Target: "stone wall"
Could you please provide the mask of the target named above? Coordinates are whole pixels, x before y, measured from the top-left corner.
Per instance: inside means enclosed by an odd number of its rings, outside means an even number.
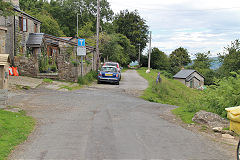
[[[79,64],[75,65],[71,62],[69,53],[66,53],[69,51],[67,51],[69,47],[71,48],[72,46],[72,54],[76,54],[77,47],[67,44],[68,43],[59,42],[60,53],[57,55],[56,59],[58,70],[58,74],[59,80],[63,80],[77,82],[79,76],[81,76],[81,64]],[[83,63],[83,76],[85,75],[93,69],[94,65],[91,64],[93,63],[87,64],[88,63]],[[92,62],[92,59],[88,59],[89,62]]]
[[[8,90],[6,89],[0,89],[0,108],[4,108],[8,103]]]
[[[179,81],[183,84],[185,85],[186,84],[185,79],[175,78],[174,79]]]
[[[5,50],[6,40],[7,28],[3,27],[0,27],[0,54],[6,54]]]
[[[14,58],[15,66],[18,67],[19,75],[24,76],[37,77],[38,72],[39,74],[39,69],[37,59],[35,57],[31,56],[32,57],[19,56],[15,56]]]

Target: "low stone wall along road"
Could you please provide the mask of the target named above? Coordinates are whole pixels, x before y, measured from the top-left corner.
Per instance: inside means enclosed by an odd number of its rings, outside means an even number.
[[[84,89],[67,92],[63,92],[39,87],[38,88],[24,91],[11,97],[11,105],[21,106],[32,116],[37,120],[37,125],[35,130],[24,144],[17,147],[10,157],[10,159],[22,159],[27,160],[31,159],[38,160],[96,160],[148,160],[152,159],[185,160],[227,160],[234,159],[233,155],[222,148],[219,144],[204,137],[161,118],[167,112],[175,106],[172,106],[148,102],[136,97],[148,86],[147,81],[140,77],[135,70],[129,70],[122,74],[123,78],[119,85],[104,84],[94,85]]]

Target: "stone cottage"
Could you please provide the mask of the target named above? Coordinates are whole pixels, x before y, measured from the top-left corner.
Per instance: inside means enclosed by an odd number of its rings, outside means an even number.
[[[15,14],[14,16],[4,17],[0,17],[0,27],[5,27],[8,31],[6,37],[6,53],[8,53],[10,58],[11,65],[18,67],[20,75],[24,75],[34,77],[47,78],[51,78],[63,80],[76,81],[81,73],[80,63],[78,57],[76,56],[77,44],[77,38],[67,37],[63,37],[61,38],[46,34],[40,32],[40,28],[41,22],[37,19],[20,10],[19,5],[19,0],[3,0],[12,3]],[[95,48],[90,46],[86,46],[87,50],[87,55],[84,59],[83,67],[83,71],[82,75],[84,75],[90,71],[96,69],[96,59],[94,59],[95,52]]]
[[[173,76],[174,79],[179,81],[185,85],[191,88],[197,88],[195,89],[202,88],[203,88],[204,82],[204,78],[200,73],[195,70],[193,70],[183,69]]]
[[[14,57],[18,54],[23,54],[25,53],[27,49],[26,47],[26,43],[28,39],[29,33],[39,33],[40,31],[40,26],[41,22],[37,19],[26,13],[20,10],[19,5],[19,0],[4,0],[4,1],[12,3],[14,11],[15,11],[15,15],[6,17],[0,17],[0,26],[2,27],[6,27],[8,31],[6,37],[6,53],[8,53],[10,57],[11,64],[14,65]]]
[[[28,49],[28,56],[15,56],[14,60],[15,64],[19,69],[20,75],[25,75],[34,77],[55,79],[71,81],[76,81],[81,74],[81,67],[79,59],[76,55],[77,47],[77,41],[73,38],[62,38],[42,33],[30,33],[26,46]],[[87,50],[87,54],[84,58],[83,69],[83,76],[92,70],[96,70],[96,58],[94,57],[95,53],[95,48],[90,46],[86,46]]]

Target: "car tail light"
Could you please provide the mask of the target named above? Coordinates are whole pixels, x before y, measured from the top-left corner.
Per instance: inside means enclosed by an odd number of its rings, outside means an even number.
[[[99,76],[102,76],[102,74],[103,73],[99,72]]]
[[[116,78],[117,77],[120,75],[116,74]]]

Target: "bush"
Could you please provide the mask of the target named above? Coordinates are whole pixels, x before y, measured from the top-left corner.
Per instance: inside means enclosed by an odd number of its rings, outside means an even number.
[[[90,72],[85,75],[86,76],[80,77],[78,79],[78,83],[81,85],[86,85],[94,81],[95,79],[96,81],[97,76],[97,72],[93,71]]]
[[[164,77],[171,79],[173,79],[173,75],[170,73],[164,70],[160,72]]]
[[[189,111],[194,112],[201,110],[204,110],[216,113],[222,116],[222,117],[226,117],[226,113],[225,108],[230,107],[232,107],[240,105],[240,89],[239,91],[240,85],[240,75],[234,72],[232,77],[224,78],[218,82],[217,81],[216,85],[209,86],[207,90],[205,90],[203,94],[194,101],[191,102],[187,107]]]

